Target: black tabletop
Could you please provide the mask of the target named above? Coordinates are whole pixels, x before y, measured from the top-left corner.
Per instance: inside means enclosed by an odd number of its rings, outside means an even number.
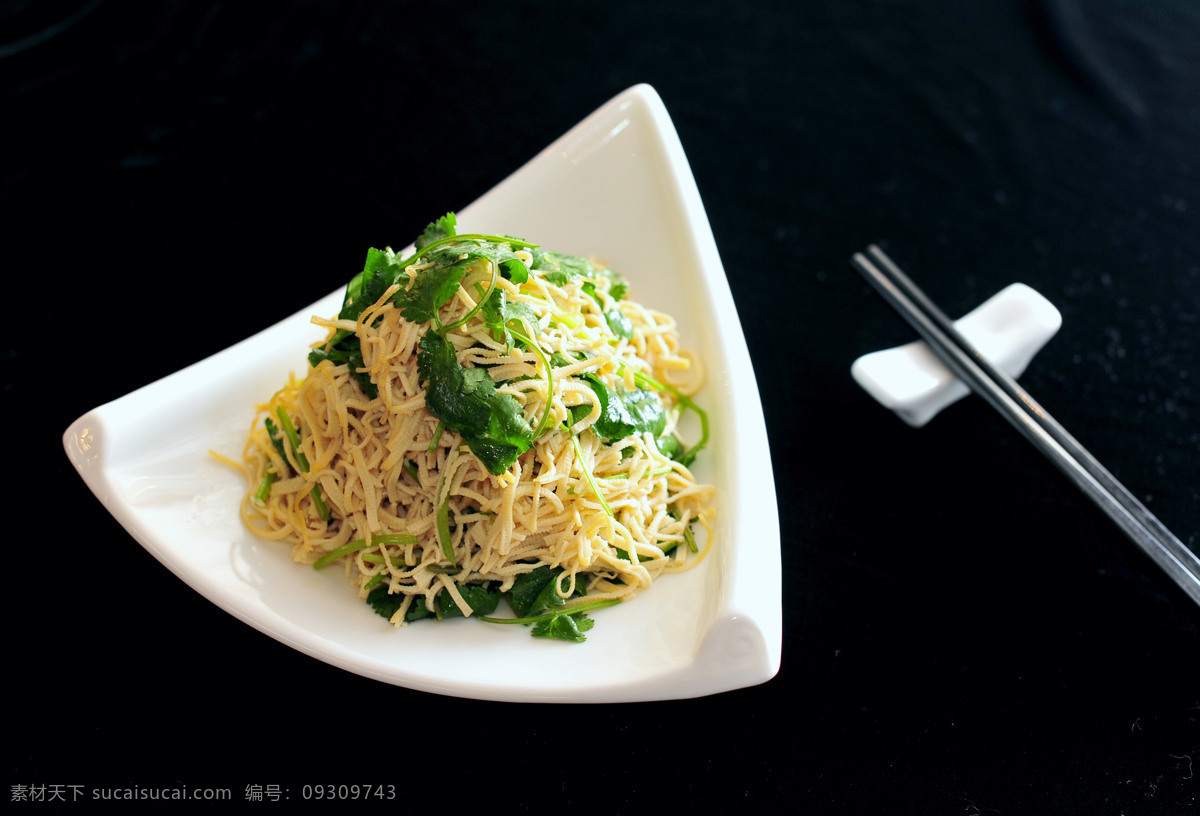
[[[94,792],[224,788],[246,810],[282,810],[303,802],[303,786],[398,784],[406,808],[427,797],[448,807],[643,811],[711,804],[724,813],[791,806],[803,813],[1196,813],[1200,793],[1200,610],[1080,492],[978,397],[967,398],[916,430],[860,390],[848,370],[858,355],[913,340],[914,334],[848,265],[851,254],[877,242],[951,315],[963,314],[1012,282],[1028,283],[1062,311],[1062,328],[1032,362],[1021,382],[1191,548],[1199,546],[1200,463],[1200,6],[1190,0],[1119,0],[565,3],[163,2],[67,1],[0,5],[0,183],[8,314],[3,353],[5,422],[19,445],[7,458],[9,699],[7,797],[25,812],[95,809]],[[637,82],[657,89],[684,145],[719,248],[761,390],[780,514],[783,579],[782,669],[769,683],[710,697],[643,704],[557,706],[460,700],[396,687],[342,671],[298,652],[226,614],[172,575],[107,514],[64,457],[61,434],[80,414],[229,346],[338,288],[369,246],[407,244],[432,217],[469,204],[604,102]]]

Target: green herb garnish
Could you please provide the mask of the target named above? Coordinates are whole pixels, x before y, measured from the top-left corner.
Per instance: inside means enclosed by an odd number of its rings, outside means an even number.
[[[436,332],[428,332],[419,343],[418,368],[421,378],[426,381],[426,407],[450,430],[458,433],[490,472],[497,475],[504,472],[520,455],[532,446],[533,432],[523,415],[520,404],[511,395],[499,393],[485,368],[465,368],[458,363],[454,345]]]

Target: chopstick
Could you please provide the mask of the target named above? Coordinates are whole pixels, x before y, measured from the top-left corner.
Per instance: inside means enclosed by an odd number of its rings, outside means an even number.
[[[1077,485],[1161,568],[1196,602],[1200,605],[1200,559],[1171,532],[1012,378],[992,365],[960,333],[951,321],[879,248],[873,245],[852,257],[851,264],[902,315],[949,369],[1000,413]]]

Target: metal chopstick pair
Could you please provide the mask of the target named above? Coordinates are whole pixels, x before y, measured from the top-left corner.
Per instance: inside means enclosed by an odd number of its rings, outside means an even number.
[[[910,324],[951,371],[996,409],[1078,486],[1196,602],[1200,605],[1200,558],[1191,551],[1008,375],[995,367],[967,342],[949,319],[879,248],[873,245],[852,257],[851,263],[866,279]]]

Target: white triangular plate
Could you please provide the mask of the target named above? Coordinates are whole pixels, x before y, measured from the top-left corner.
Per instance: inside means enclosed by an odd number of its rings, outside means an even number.
[[[709,381],[698,399],[711,416],[712,438],[694,471],[720,490],[713,552],[695,570],[663,578],[633,601],[593,613],[596,624],[583,645],[531,638],[525,627],[494,626],[467,620],[418,623],[396,630],[372,612],[338,571],[317,572],[292,562],[288,545],[258,539],[243,526],[238,509],[245,486],[241,476],[209,455],[211,449],[239,459],[255,403],[266,401],[292,371],[303,373],[307,347],[324,335],[309,318],[337,314],[344,285],[303,311],[217,355],[87,413],[63,435],[67,454],[92,491],[136,540],[191,587],[238,618],[306,654],[372,679],[439,694],[506,701],[609,702],[688,698],[764,683],[778,672],[781,644],[781,585],[778,517],[763,415],[752,366],[719,255],[682,147],[661,100],[652,88],[641,84],[614,98],[476,202],[457,213],[461,230],[518,235],[558,251],[600,257],[631,282],[631,297],[677,316],[685,345],[697,351],[706,363]]]

